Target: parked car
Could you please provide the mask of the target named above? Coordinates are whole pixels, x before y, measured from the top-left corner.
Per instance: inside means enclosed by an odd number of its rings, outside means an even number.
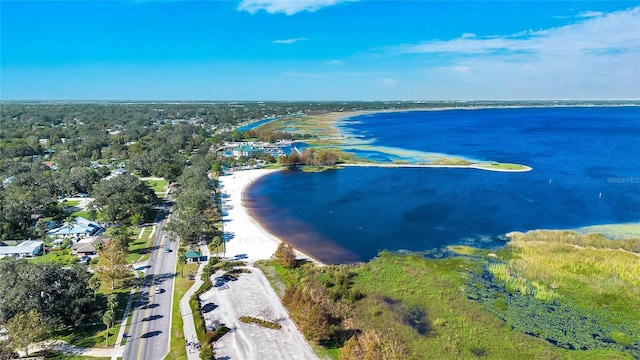
[[[154,289],[155,294],[159,294],[161,293],[161,289],[159,287],[155,287],[155,291]]]

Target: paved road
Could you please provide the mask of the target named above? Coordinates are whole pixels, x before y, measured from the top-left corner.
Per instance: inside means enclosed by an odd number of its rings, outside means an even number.
[[[147,265],[144,270],[144,279],[141,285],[138,300],[134,307],[134,311],[124,352],[123,359],[130,360],[162,360],[169,350],[171,319],[171,309],[176,260],[177,256],[176,244],[171,242],[163,236],[163,228],[167,220],[163,219],[158,222],[155,239]],[[170,252],[164,252],[165,245],[170,247]],[[159,288],[161,292],[155,293],[154,288]]]

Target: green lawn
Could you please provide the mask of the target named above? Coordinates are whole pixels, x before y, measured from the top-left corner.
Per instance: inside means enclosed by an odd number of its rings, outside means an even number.
[[[51,262],[65,266],[70,265],[79,261],[79,259],[73,254],[71,249],[67,249],[59,250],[61,249],[56,249],[48,252],[44,255],[29,259],[30,262],[39,263],[44,263]]]
[[[80,200],[66,200],[62,202],[62,206],[65,207],[72,207],[76,206],[80,204]]]
[[[190,270],[195,274],[198,268],[199,264],[185,264],[184,269],[185,278],[181,277],[180,264],[177,269],[179,272],[175,279],[174,298],[172,306],[171,342],[170,346],[170,350],[166,358],[168,360],[183,360],[187,358],[183,328],[183,321],[180,314],[179,307],[179,302],[186,292],[193,284],[195,282],[186,280]]]
[[[46,360],[87,360],[87,357],[68,355],[54,351],[50,351],[48,352],[39,352],[32,354],[33,353],[28,354],[33,357],[36,356],[46,356]],[[95,360],[109,360],[112,358],[106,357],[92,357],[88,359]]]
[[[142,228],[143,235],[139,238],[138,238],[141,228],[135,228],[134,233],[132,239],[129,243],[129,254],[126,261],[130,264],[146,260],[148,258],[149,254],[148,248],[153,245],[153,238],[149,238],[153,229],[152,225]]]
[[[75,218],[76,217],[82,217],[86,219],[89,219],[89,212],[86,210],[79,210],[81,211],[76,211],[71,214],[71,216]],[[98,215],[98,219],[100,218]]]
[[[162,193],[166,192],[166,188],[169,182],[163,179],[158,179],[160,180],[148,180],[144,182],[156,193]]]

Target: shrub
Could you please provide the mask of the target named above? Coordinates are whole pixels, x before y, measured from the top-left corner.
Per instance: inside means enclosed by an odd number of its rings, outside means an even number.
[[[201,348],[200,355],[200,359],[205,360],[215,360],[215,355],[210,345],[205,345],[205,346]]]
[[[242,316],[239,320],[245,323],[254,323],[266,328],[274,329],[278,330],[281,329],[281,325],[276,323],[257,318],[248,316]]]

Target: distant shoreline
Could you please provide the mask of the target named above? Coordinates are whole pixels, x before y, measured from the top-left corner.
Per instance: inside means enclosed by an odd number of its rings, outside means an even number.
[[[317,136],[317,140],[305,140],[312,147],[336,147],[347,153],[343,148],[348,147],[363,150],[363,147],[373,147],[375,151],[391,156],[403,157],[392,152],[388,148],[371,146],[363,143],[356,136],[343,131],[339,128],[342,123],[358,116],[385,113],[399,113],[423,111],[443,111],[461,109],[472,110],[498,108],[524,108],[524,106],[502,107],[460,107],[426,108],[351,111],[343,112],[329,112],[322,114],[305,115],[299,118],[302,121],[292,124],[287,124],[286,128],[298,126],[298,132]],[[404,160],[400,163],[390,163],[370,161],[365,157],[363,158],[356,155],[355,163],[348,163],[343,166],[354,166],[354,164],[363,164],[358,166],[403,167],[463,168],[467,168],[499,172],[525,172],[533,170],[530,166],[522,164],[512,164],[466,158],[461,155],[428,153],[409,149],[394,149],[398,151],[412,151],[426,158],[431,157],[437,160],[431,161],[422,158],[416,161]],[[275,126],[275,131],[282,131],[282,126]],[[465,163],[455,163],[461,161]]]
[[[350,164],[339,164],[335,167],[374,167],[397,168],[452,168],[473,169],[498,172],[527,172],[532,170],[530,166],[520,165],[524,168],[516,169],[498,168],[484,167],[480,164],[475,163],[467,165],[455,165],[433,164],[398,164],[394,163],[390,164],[384,163],[352,163]]]

